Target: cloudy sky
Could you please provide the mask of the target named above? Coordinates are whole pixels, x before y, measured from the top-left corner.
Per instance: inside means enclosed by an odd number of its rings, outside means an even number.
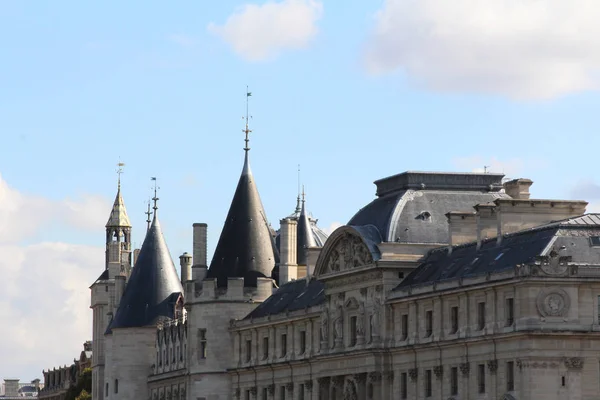
[[[297,184],[296,171],[300,163],[310,211],[327,230],[345,222],[374,196],[373,180],[407,170],[475,171],[489,165],[490,171],[534,179],[533,193],[536,198],[580,198],[591,202],[591,208],[600,211],[600,175],[598,171],[600,55],[600,3],[596,0],[445,0],[327,1],[312,0],[180,2],[137,1],[100,3],[4,0],[0,8],[0,268],[3,286],[0,296],[0,320],[4,323],[0,343],[0,378],[16,377],[26,381],[41,376],[42,369],[71,363],[92,333],[88,287],[103,269],[104,227],[116,189],[116,162],[124,160],[123,191],[138,246],[143,240],[145,203],[150,195],[150,176],[159,177],[162,223],[173,257],[191,249],[192,222],[208,222],[211,250],[216,242],[243,163],[243,120],[246,84],[251,89],[252,166],[267,213],[273,225],[294,210]]]

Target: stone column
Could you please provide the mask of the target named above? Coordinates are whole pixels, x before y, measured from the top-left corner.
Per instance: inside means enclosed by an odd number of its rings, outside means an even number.
[[[417,336],[419,331],[419,325],[417,303],[412,301],[409,305],[409,321],[408,344],[415,344],[417,340]]]
[[[373,371],[375,372],[370,372],[368,375],[368,381],[373,387],[373,400],[378,399],[382,399],[382,377],[381,372],[377,371]]]

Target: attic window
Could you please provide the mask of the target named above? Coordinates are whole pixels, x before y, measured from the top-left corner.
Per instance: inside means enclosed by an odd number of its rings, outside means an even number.
[[[600,247],[600,236],[593,236],[589,238],[591,239],[590,240],[591,246],[596,247]]]

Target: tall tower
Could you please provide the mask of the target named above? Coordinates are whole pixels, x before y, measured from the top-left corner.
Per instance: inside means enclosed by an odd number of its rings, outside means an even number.
[[[91,307],[93,311],[92,374],[92,394],[95,400],[104,400],[103,388],[105,363],[105,343],[104,334],[117,307],[131,270],[131,225],[126,210],[123,198],[121,194],[121,178],[123,163],[118,164],[118,188],[114,203],[106,227],[106,242],[105,269],[98,278],[91,286]]]

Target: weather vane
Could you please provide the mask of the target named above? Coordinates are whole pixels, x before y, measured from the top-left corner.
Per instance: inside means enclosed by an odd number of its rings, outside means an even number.
[[[488,168],[489,170],[490,166],[485,166],[484,164],[484,173],[488,173]]]
[[[126,164],[120,161],[119,162],[117,165],[118,167],[117,171],[118,177],[118,187],[120,190],[121,182],[121,174],[123,174],[123,168],[125,165]]]
[[[246,115],[244,119],[245,119],[245,129],[242,130],[245,134],[245,145],[244,149],[247,153],[250,150],[249,145],[249,133],[253,132],[249,128],[249,120],[251,117],[249,114],[249,97],[252,96],[252,92],[249,91],[247,85],[246,98]]]
[[[154,203],[153,208],[153,209],[156,214],[156,210],[158,209],[157,205],[157,201],[160,199],[157,197],[157,193],[158,189],[160,189],[157,185],[157,178],[155,177],[151,177],[151,180],[154,181],[154,196],[152,199]]]

